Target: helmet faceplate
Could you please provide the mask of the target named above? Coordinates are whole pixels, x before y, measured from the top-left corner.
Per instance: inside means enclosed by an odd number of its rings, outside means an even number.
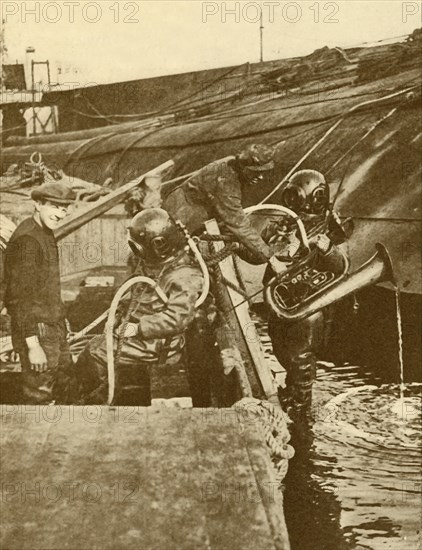
[[[324,177],[321,173],[314,170],[302,170],[295,173],[290,179],[282,195],[282,204],[289,208],[298,214],[302,213],[305,214],[319,215],[324,214],[329,205],[329,189]]]

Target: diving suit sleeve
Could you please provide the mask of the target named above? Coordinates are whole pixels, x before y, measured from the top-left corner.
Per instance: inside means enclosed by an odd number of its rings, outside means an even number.
[[[194,319],[195,313],[195,303],[201,291],[203,282],[202,277],[196,269],[178,269],[173,273],[171,278],[167,282],[165,292],[168,297],[168,301],[164,310],[153,314],[143,316],[138,325],[139,337],[146,339],[164,338],[182,333]]]
[[[266,263],[271,256],[270,249],[257,232],[253,228],[244,212],[242,205],[240,184],[231,180],[231,178],[225,178],[225,181],[217,187],[217,191],[214,196],[214,207],[219,218],[225,225],[228,230],[239,239],[240,243],[244,245],[253,255],[261,260],[260,263]]]

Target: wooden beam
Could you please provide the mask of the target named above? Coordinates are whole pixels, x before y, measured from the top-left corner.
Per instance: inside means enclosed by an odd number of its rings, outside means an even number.
[[[228,294],[246,345],[253,362],[254,367],[268,402],[269,401],[280,408],[280,404],[278,398],[276,385],[270,369],[266,362],[260,339],[255,326],[249,314],[249,307],[243,296],[233,289],[227,286]],[[222,274],[227,280],[239,286],[232,258],[228,257],[218,264]],[[208,234],[215,235],[220,234],[218,226],[215,220],[211,220],[205,223]],[[224,246],[222,242],[216,242],[215,247],[218,252]]]
[[[106,196],[91,204],[81,212],[76,212],[68,217],[64,222],[54,233],[57,240],[62,239],[90,221],[106,212],[124,200],[132,190],[140,184],[145,177],[152,175],[160,174],[165,171],[174,166],[174,162],[169,160],[137,178],[125,184]]]

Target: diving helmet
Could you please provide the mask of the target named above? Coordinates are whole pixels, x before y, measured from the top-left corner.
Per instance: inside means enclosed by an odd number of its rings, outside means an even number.
[[[292,175],[282,194],[281,200],[283,205],[289,208],[298,214],[323,215],[329,206],[329,188],[324,177],[320,172],[313,170],[301,170]]]
[[[130,224],[129,229],[129,245],[133,253],[147,263],[161,263],[175,256],[185,245],[185,240],[182,233],[174,221],[166,211],[160,208],[150,208],[142,211],[135,215]]]

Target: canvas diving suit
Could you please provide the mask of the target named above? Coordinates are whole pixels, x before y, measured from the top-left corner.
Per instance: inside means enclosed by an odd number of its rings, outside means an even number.
[[[290,321],[279,318],[272,309],[269,313],[268,330],[273,347],[274,355],[286,371],[285,390],[282,396],[283,405],[292,413],[309,412],[312,400],[312,388],[316,375],[316,353],[323,343],[325,327],[325,317],[329,311],[319,311],[302,320]],[[335,275],[340,275],[345,270],[344,259],[337,246],[331,240],[328,250],[323,252],[314,245],[315,253],[311,267],[320,272],[330,272]],[[284,256],[294,256],[294,251],[297,251],[299,242],[295,231],[287,231],[279,241],[279,255]],[[270,222],[263,231],[262,236],[266,242],[271,242],[277,230],[277,224]],[[267,268],[263,281],[265,286],[274,275],[271,269]]]
[[[113,341],[114,353],[120,385],[138,386],[148,402],[150,395],[149,389],[151,369],[166,369],[167,380],[177,369],[184,368],[185,332],[195,316],[195,303],[202,290],[203,282],[201,270],[186,251],[180,255],[160,265],[144,265],[135,275],[144,275],[156,281],[167,297],[168,301],[165,305],[152,287],[143,283],[136,284],[131,288],[130,297],[121,302],[116,319]],[[82,385],[82,401],[86,403],[105,403],[107,394],[107,359],[105,334],[94,338],[80,355],[77,365]],[[119,330],[124,320],[138,325],[138,332],[135,336],[123,338],[119,337]],[[189,388],[179,388],[175,391],[186,395],[174,395],[174,397],[189,395]]]

